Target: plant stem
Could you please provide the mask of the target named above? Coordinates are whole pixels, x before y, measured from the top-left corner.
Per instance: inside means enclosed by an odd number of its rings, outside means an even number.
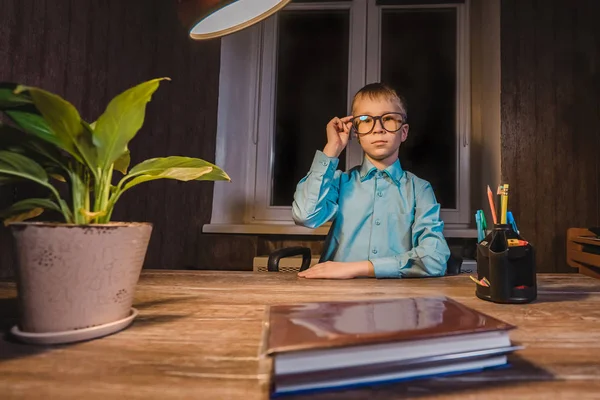
[[[85,172],[85,181],[84,179],[85,184],[86,192],[84,200],[84,209],[89,212],[90,208],[90,187],[91,189],[90,175],[89,170],[86,169]]]
[[[107,223],[111,220],[108,211],[111,183],[112,183],[113,165],[112,165],[105,170],[101,170],[99,175],[100,179],[96,181],[95,190],[94,212],[99,213],[105,213],[96,217],[95,218],[95,223]]]
[[[75,172],[71,175],[72,181],[73,218],[75,224],[86,224],[90,222],[90,219],[85,212],[89,212],[89,199],[90,193],[89,180],[89,176],[84,165],[77,163],[74,168]]]
[[[61,198],[59,193],[58,192],[52,185],[48,184],[47,186],[55,197],[59,206],[66,223],[72,223],[74,222],[70,211],[65,201]]]
[[[108,203],[107,209],[107,213],[106,217],[108,222],[112,218],[112,214],[115,205],[118,200],[123,192],[120,190],[116,190],[112,195]]]

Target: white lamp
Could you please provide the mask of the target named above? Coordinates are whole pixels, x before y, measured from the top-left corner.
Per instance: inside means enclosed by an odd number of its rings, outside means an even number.
[[[230,34],[248,27],[274,14],[288,4],[292,0],[177,0],[177,5],[179,17],[189,31],[191,39],[202,40],[215,38]]]

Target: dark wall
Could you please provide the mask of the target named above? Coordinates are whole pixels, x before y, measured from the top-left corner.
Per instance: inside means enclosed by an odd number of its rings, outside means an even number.
[[[96,1],[58,0],[3,0],[0,15],[0,79],[40,86],[64,96],[80,110],[84,118],[94,120],[114,95],[144,80],[160,76],[170,76],[174,81],[162,85],[148,107],[145,125],[130,146],[134,163],[150,157],[173,155],[188,155],[214,161],[218,90],[219,41],[191,42],[177,21],[171,0]],[[600,13],[600,2],[593,0],[502,0],[502,178],[511,184],[510,203],[523,233],[538,248],[538,270],[545,272],[571,271],[565,264],[565,233],[568,226],[600,225],[599,167],[598,152],[600,145],[600,25],[593,20]],[[255,236],[201,235],[202,225],[210,220],[213,183],[159,182],[139,186],[125,195],[117,206],[115,220],[152,221],[155,226],[145,268],[251,269],[253,256],[292,243],[271,238],[260,240]],[[8,231],[0,227],[0,277],[11,275],[12,261]],[[26,194],[1,186],[0,206]]]
[[[537,248],[538,271],[551,272],[574,272],[565,262],[565,241],[567,227],[600,226],[600,160],[600,25],[597,18],[600,14],[600,2],[593,0],[502,0],[501,24],[502,80],[502,179],[510,184],[510,206],[516,213],[519,229]]]
[[[63,0],[3,0],[0,12],[0,81],[13,81],[42,87],[61,95],[73,103],[87,120],[96,120],[113,96],[138,83],[155,77],[168,76],[173,81],[161,85],[147,109],[145,125],[131,144],[132,164],[151,157],[177,155],[198,157],[214,162],[217,111],[220,41],[192,42],[178,22],[172,1],[160,0],[97,1]],[[183,268],[190,266],[206,269],[251,269],[256,243],[255,237],[206,235],[201,234],[202,225],[210,220],[213,182],[180,183],[173,181],[157,181],[138,186],[125,194],[115,210],[114,220],[150,221],[155,225],[145,267],[150,268]],[[0,277],[10,275],[13,263],[8,232],[0,227]],[[0,207],[13,199],[13,189],[0,186]],[[17,198],[26,194],[17,192]]]

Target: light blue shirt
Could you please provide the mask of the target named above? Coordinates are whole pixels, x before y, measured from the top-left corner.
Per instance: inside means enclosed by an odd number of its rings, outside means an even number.
[[[353,168],[346,172],[336,170],[339,160],[326,156],[322,151],[317,151],[309,172],[297,185],[292,210],[295,224],[311,228],[316,228],[327,222],[332,221],[320,261],[336,261],[345,262],[371,260],[377,278],[389,278],[443,276],[446,272],[446,264],[451,254],[442,232],[444,224],[440,217],[440,206],[429,183],[402,169],[399,160],[381,172],[365,157],[362,165]]]

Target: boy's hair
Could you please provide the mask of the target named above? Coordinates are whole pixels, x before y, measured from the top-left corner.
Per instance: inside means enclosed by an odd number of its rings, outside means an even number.
[[[355,95],[352,102],[352,114],[354,114],[354,109],[356,101],[362,98],[368,98],[372,100],[380,100],[382,99],[398,103],[405,120],[407,119],[407,108],[405,99],[392,88],[385,84],[378,82],[374,83],[368,84],[359,90]]]

